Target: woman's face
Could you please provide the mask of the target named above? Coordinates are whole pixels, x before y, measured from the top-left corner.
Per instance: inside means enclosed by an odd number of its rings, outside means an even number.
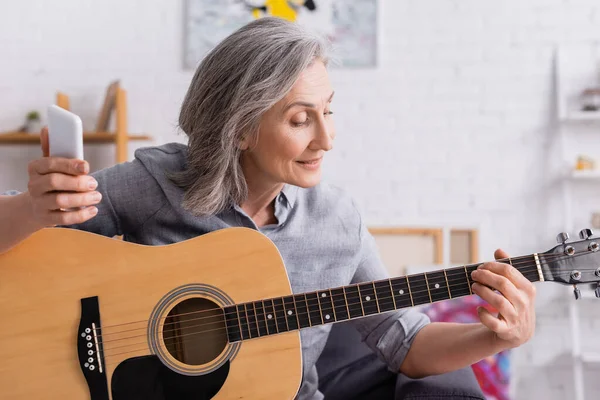
[[[319,183],[321,176],[321,162],[326,151],[332,150],[335,131],[330,109],[333,93],[326,68],[322,62],[316,61],[301,74],[288,94],[263,115],[260,125],[257,143],[242,142],[242,164],[246,178],[262,185],[285,183],[302,187],[311,187]]]

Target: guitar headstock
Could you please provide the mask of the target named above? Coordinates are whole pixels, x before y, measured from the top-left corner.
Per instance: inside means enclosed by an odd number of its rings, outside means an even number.
[[[593,238],[593,233],[591,229],[582,229],[579,234],[581,240],[577,241],[568,241],[569,237],[567,233],[560,233],[557,237],[558,245],[542,254],[540,258],[545,279],[551,281],[567,285],[574,285],[575,295],[576,299],[581,297],[580,291],[577,287],[578,284],[583,284],[594,283],[598,285],[595,291],[595,295],[600,298],[600,237]]]

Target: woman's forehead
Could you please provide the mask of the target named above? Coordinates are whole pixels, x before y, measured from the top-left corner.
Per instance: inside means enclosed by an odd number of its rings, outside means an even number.
[[[330,101],[333,91],[326,68],[322,62],[315,62],[304,71],[300,75],[298,79],[286,96],[282,100],[283,106],[285,107],[294,102],[300,101],[318,105]]]

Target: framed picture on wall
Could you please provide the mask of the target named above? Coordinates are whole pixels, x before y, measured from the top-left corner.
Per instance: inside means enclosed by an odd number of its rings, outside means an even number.
[[[378,48],[378,0],[195,0],[186,0],[184,12],[184,69],[194,69],[201,59],[224,38],[242,26],[256,19],[266,16],[273,16],[296,22],[324,36],[333,44],[335,58],[340,61],[342,67],[371,68],[377,66]]]
[[[382,261],[387,268],[391,277],[406,275],[408,266],[418,265],[427,266],[443,264],[443,230],[438,228],[389,227],[384,228],[372,227],[368,230],[374,237],[378,247]]]
[[[416,227],[370,227],[369,231],[374,237],[384,264],[392,277],[432,270],[437,270],[451,266],[465,265],[479,262],[479,238],[477,229],[442,227],[428,227],[424,228]]]

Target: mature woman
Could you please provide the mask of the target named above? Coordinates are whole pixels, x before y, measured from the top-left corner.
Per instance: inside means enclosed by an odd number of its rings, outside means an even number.
[[[169,244],[230,226],[244,226],[259,230],[275,243],[283,257],[294,292],[314,290],[385,278],[386,271],[379,258],[374,243],[352,199],[340,189],[320,183],[322,158],[332,149],[335,136],[331,105],[334,94],[326,69],[328,58],[325,44],[296,25],[276,19],[264,18],[249,24],[225,39],[202,62],[196,72],[182,106],[179,123],[189,139],[188,145],[173,144],[137,150],[134,160],[89,175],[86,161],[44,157],[30,163],[28,192],[0,198],[0,251],[5,251],[43,227],[64,225],[109,236],[124,235],[125,240],[152,245]],[[358,319],[353,322],[365,341],[391,369],[415,378],[459,369],[497,352],[520,345],[531,337],[534,329],[534,286],[514,268],[501,263],[486,263],[473,273],[473,291],[499,310],[499,317],[480,309],[481,324],[429,323],[427,317],[413,310],[399,311]],[[315,365],[327,338],[331,324],[302,330],[304,377],[298,398],[320,399]],[[496,258],[507,256],[501,251],[497,251]],[[75,211],[59,210],[86,207]]]

